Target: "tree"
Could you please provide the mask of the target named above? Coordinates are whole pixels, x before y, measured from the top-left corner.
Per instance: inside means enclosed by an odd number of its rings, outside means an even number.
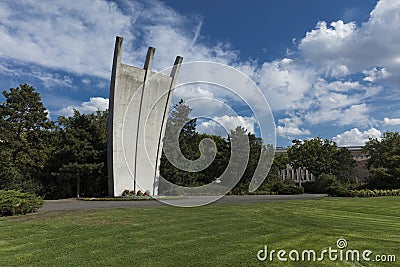
[[[179,162],[179,153],[178,148],[184,157],[189,160],[193,160],[199,157],[199,153],[198,148],[194,146],[197,144],[196,123],[196,119],[190,119],[189,115],[192,110],[181,98],[178,104],[175,104],[169,118],[168,117],[165,135],[163,141],[163,149],[160,166],[160,174],[162,177],[175,184],[186,186],[194,186],[196,183],[196,174],[186,172],[174,166],[171,162]],[[163,192],[168,190],[168,185],[160,182],[159,187],[159,191]],[[174,141],[178,136],[178,144]],[[166,153],[168,153],[168,157],[167,159]]]
[[[294,140],[292,146],[288,148],[288,156],[294,168],[304,167],[306,168],[318,177],[322,174],[328,174],[336,176],[340,180],[344,182],[349,182],[353,170],[355,166],[355,161],[350,151],[345,148],[338,148],[335,142],[333,142],[327,139],[323,140],[319,137],[316,138],[302,141],[298,140]]]
[[[48,193],[48,197],[55,198],[76,196],[78,197],[83,195],[92,196],[107,195],[107,163],[106,165],[107,112],[98,111],[94,114],[84,115],[75,110],[73,117],[66,117],[60,116],[57,121],[60,126],[57,149],[48,162],[47,167],[48,173],[46,181],[46,188]]]
[[[31,86],[24,84],[16,88],[10,88],[9,92],[2,91],[6,101],[0,104],[0,152],[1,156],[0,169],[0,189],[15,189],[35,193],[39,193],[41,189],[40,178],[44,166],[52,147],[53,131],[55,127],[54,123],[49,120],[47,112],[41,101],[40,94]]]
[[[356,162],[353,156],[350,151],[346,148],[339,148],[336,152],[336,159],[337,163],[335,172],[333,172],[337,179],[343,183],[351,183],[355,182],[354,177]]]
[[[274,191],[273,189],[277,187],[277,185],[279,185],[283,184],[283,183],[280,172],[285,169],[287,168],[287,164],[291,163],[290,162],[289,158],[287,156],[283,155],[278,155],[280,156],[275,156],[272,165],[265,182],[264,183],[265,185],[260,187],[263,189],[263,187],[265,191]]]
[[[261,148],[266,149],[262,139],[257,137],[252,133],[247,133],[246,129],[240,126],[238,126],[233,132],[232,130],[230,136],[229,134],[228,142],[231,143],[234,137],[238,138],[239,136],[246,137],[244,140],[248,143],[248,150],[249,148],[248,158],[246,157],[247,153],[245,152],[242,153],[243,157],[242,161],[248,162],[244,173],[237,185],[233,188],[232,192],[236,194],[247,194],[249,191],[249,186],[259,162],[261,153]]]
[[[182,99],[177,103],[179,104],[175,104],[171,113],[170,117],[167,122],[167,128],[172,128],[181,129],[180,133],[181,133],[180,137],[182,138],[187,137],[192,137],[195,135],[196,131],[196,123],[197,119],[191,119],[189,116],[192,110]],[[174,129],[169,129],[171,130],[167,132],[174,133]]]
[[[257,138],[254,134],[247,133],[247,130],[239,126],[228,135],[228,141],[220,136],[205,134],[200,134],[196,132],[196,120],[189,117],[191,109],[182,99],[174,108],[168,120],[166,132],[163,142],[164,146],[160,167],[160,173],[162,177],[175,184],[183,186],[198,186],[207,184],[216,180],[216,178],[221,178],[221,185],[225,185],[225,181],[230,182],[232,177],[236,177],[242,168],[243,162],[249,162],[244,168],[244,174],[240,177],[241,179],[231,192],[238,193],[247,193],[249,185],[259,161],[261,149],[267,149],[261,138]],[[179,157],[173,153],[169,153],[167,158],[165,150],[174,150],[172,146],[178,146],[185,158],[191,161],[194,161],[200,158],[201,153],[199,149],[200,142],[206,138],[211,139],[214,143],[216,147],[216,156],[210,165],[203,170],[196,172],[184,171],[174,166],[169,160],[175,162],[179,162]],[[232,155],[231,154],[232,142],[236,142],[236,149],[239,150],[237,158],[229,164],[233,167],[226,171],[227,167]],[[165,194],[169,190],[168,185],[160,182],[159,187],[159,194]],[[179,146],[172,140],[179,133]],[[204,154],[211,151],[203,151]],[[225,176],[221,177],[223,173]]]
[[[364,152],[370,156],[367,165],[371,172],[369,180],[370,187],[381,189],[385,189],[400,188],[400,134],[397,132],[385,132],[382,140],[376,139],[378,138],[369,139],[364,148]]]
[[[190,119],[190,112],[193,110],[181,99],[178,104],[175,105],[167,122],[166,130],[163,142],[163,150],[160,167],[160,175],[172,183],[183,186],[198,186],[210,183],[221,175],[225,169],[228,162],[230,153],[229,146],[226,140],[219,136],[204,134],[200,134],[196,132],[196,119]],[[200,158],[201,154],[200,148],[200,142],[206,138],[210,139],[216,144],[216,151],[203,151],[203,153],[215,152],[216,156],[210,165],[202,171],[186,171],[176,167],[170,162],[179,162],[177,147],[184,157],[188,160],[192,162]],[[165,194],[170,193],[168,185],[161,180],[159,186],[159,194]],[[184,166],[188,169],[195,169],[195,163],[190,163],[194,165]],[[179,135],[178,144],[173,140]],[[168,158],[166,155],[168,152]]]

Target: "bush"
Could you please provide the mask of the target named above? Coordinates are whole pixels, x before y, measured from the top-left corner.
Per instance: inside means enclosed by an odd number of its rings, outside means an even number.
[[[287,195],[302,194],[304,193],[304,189],[303,187],[299,187],[295,185],[294,181],[288,180],[284,180],[286,181],[281,181],[274,183],[271,189],[271,194]]]
[[[347,186],[342,184],[336,184],[331,186],[330,185],[327,189],[327,193],[331,196],[336,197],[349,197],[353,196],[352,193],[353,190],[349,190]]]
[[[315,181],[307,182],[303,184],[304,188],[305,193],[329,193],[328,189],[332,187],[340,187],[341,183],[333,176],[328,174],[322,174],[318,177],[317,177]]]
[[[283,184],[278,190],[278,194],[283,195],[287,195],[302,194],[304,193],[304,189],[303,187],[299,187],[294,185]]]
[[[35,211],[43,205],[43,200],[42,198],[30,193],[23,193],[19,191],[13,190],[5,191],[0,189],[0,216],[9,216],[25,214],[30,213]]]
[[[341,187],[331,187],[330,190],[330,194],[331,196],[344,197],[370,197],[391,196],[400,196],[400,189],[384,190],[376,190],[378,189],[372,190],[367,189],[359,190],[354,190],[346,189],[345,187],[339,188]]]

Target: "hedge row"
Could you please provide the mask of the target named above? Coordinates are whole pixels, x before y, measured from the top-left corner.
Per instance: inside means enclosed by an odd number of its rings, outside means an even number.
[[[304,193],[304,189],[303,187],[299,187],[294,185],[290,185],[284,184],[278,189],[278,194],[281,195],[291,195],[302,194]]]
[[[339,187],[335,188],[333,187],[329,190],[330,192],[328,193],[332,196],[345,197],[370,197],[391,196],[400,196],[400,189],[384,190],[368,190],[370,189],[356,190],[344,189]]]
[[[43,205],[43,200],[42,198],[30,193],[23,193],[19,191],[13,190],[3,191],[5,190],[0,190],[0,216],[9,216],[25,214],[30,213],[35,211]]]

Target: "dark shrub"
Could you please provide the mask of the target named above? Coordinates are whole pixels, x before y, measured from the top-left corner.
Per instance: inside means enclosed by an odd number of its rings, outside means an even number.
[[[304,193],[304,189],[303,187],[299,187],[295,185],[294,181],[290,180],[286,180],[282,182],[283,181],[281,181],[274,183],[271,189],[272,193],[276,193],[282,195],[287,195],[300,194]]]
[[[24,214],[30,213],[35,211],[43,205],[43,200],[42,198],[30,193],[23,193],[19,191],[13,190],[5,191],[0,189],[0,216],[8,216]]]
[[[305,193],[328,193],[328,189],[329,187],[340,186],[341,184],[334,176],[327,174],[321,174],[320,176],[315,179],[315,181],[303,183],[304,189]]]
[[[303,194],[304,192],[304,188],[302,187],[294,186],[296,185],[283,184],[278,190],[278,194],[282,195],[286,195]]]
[[[328,186],[326,194],[327,192],[330,196],[337,197],[354,197],[353,190],[349,190],[347,186],[342,184],[337,184],[336,185]]]

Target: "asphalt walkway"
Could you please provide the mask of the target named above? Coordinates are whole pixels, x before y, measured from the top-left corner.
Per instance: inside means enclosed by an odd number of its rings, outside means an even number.
[[[48,211],[71,210],[85,210],[109,208],[119,208],[140,207],[144,207],[165,206],[166,204],[156,200],[132,201],[85,201],[73,199],[63,199],[59,200],[46,200],[43,206],[37,211],[41,212]],[[324,194],[303,194],[301,195],[227,195],[213,203],[220,204],[235,204],[259,202],[284,201],[288,200],[319,199],[320,198],[328,196]],[[183,198],[181,199],[168,200],[178,205],[188,200]]]

